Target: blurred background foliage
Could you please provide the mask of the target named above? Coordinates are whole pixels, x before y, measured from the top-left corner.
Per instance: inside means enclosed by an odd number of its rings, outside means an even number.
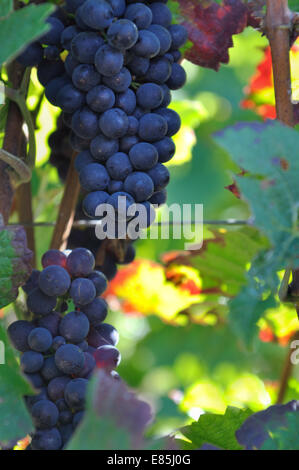
[[[297,326],[295,313],[286,306],[268,312],[260,322],[260,334],[249,352],[231,331],[226,319],[226,303],[236,278],[226,278],[224,260],[218,264],[224,293],[208,291],[213,285],[215,274],[205,278],[202,264],[198,263],[170,263],[173,253],[184,249],[184,240],[172,240],[141,240],[136,243],[137,263],[122,269],[106,296],[112,310],[107,320],[119,330],[121,339],[119,347],[123,358],[118,372],[128,384],[136,388],[154,407],[157,417],[151,428],[152,435],[160,435],[182,426],[206,411],[223,413],[227,405],[250,408],[255,411],[265,408],[276,400],[280,376],[287,351],[286,343]],[[168,204],[179,203],[203,204],[205,220],[233,218],[244,221],[250,216],[247,204],[225,188],[233,182],[231,173],[235,168],[225,152],[217,146],[212,137],[215,132],[237,122],[263,119],[256,112],[256,106],[241,106],[242,102],[253,98],[248,87],[258,65],[263,59],[267,41],[249,27],[240,35],[234,37],[234,48],[230,49],[230,63],[221,67],[219,72],[201,68],[184,61],[188,81],[183,90],[174,93],[172,107],[181,114],[182,128],[176,138],[177,154],[169,165],[171,180],[168,191]],[[48,162],[49,154],[48,137],[55,128],[58,111],[46,101],[33,71],[28,101],[29,109],[39,109],[37,121],[37,164],[32,180],[35,220],[41,222],[55,222],[63,187],[56,170]],[[36,227],[37,259],[48,249],[52,232],[52,227]],[[242,226],[233,227],[204,225],[204,239],[220,237],[228,232],[240,231]],[[285,400],[299,398],[299,373],[295,367]],[[248,261],[244,258],[236,281],[242,284]],[[272,105],[271,90],[263,93]],[[241,254],[235,261],[236,266],[240,266]],[[232,260],[234,250],[232,248],[227,259]],[[255,239],[254,243],[263,244],[263,240]],[[296,53],[297,67],[299,67],[299,59]]]

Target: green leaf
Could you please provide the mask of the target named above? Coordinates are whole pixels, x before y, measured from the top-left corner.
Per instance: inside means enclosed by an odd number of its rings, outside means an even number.
[[[259,329],[258,328],[257,323],[263,313],[268,309],[276,307],[276,302],[273,296],[270,296],[264,300],[257,294],[256,290],[250,285],[243,288],[237,297],[229,303],[230,310],[229,317],[230,323],[232,328],[245,345],[249,348],[254,338],[258,333]]]
[[[24,284],[31,272],[32,267],[31,266],[32,252],[27,248],[26,233],[23,227],[18,226],[11,228],[4,227],[0,228],[0,308],[4,307],[15,300],[18,294],[18,287]]]
[[[241,450],[242,448],[238,443],[235,436],[235,433],[241,425],[252,413],[250,410],[244,410],[232,407],[228,407],[224,415],[214,414],[209,413],[201,415],[198,421],[194,423],[179,430],[192,444],[192,449],[199,449],[203,444],[207,443],[221,448],[227,450]]]
[[[247,278],[246,274],[249,263],[258,252],[260,250],[268,245],[266,238],[262,236],[258,230],[252,227],[245,227],[238,230],[227,231],[225,234],[218,231],[213,231],[215,238],[206,241],[204,246],[200,251],[198,256],[192,259],[192,265],[199,270],[202,278],[206,281],[209,279],[213,281],[213,285],[218,286],[228,294],[235,295],[246,282]]]
[[[260,450],[299,450],[299,438],[298,434],[299,420],[299,413],[288,413],[286,416],[287,422],[285,426],[273,430],[269,429],[270,433],[270,437],[266,440]]]
[[[43,5],[30,5],[22,9],[15,11],[5,18],[0,19],[0,42],[1,46],[0,53],[0,65],[12,59],[26,47],[31,42],[36,39],[49,30],[49,25],[45,21],[45,20],[53,10],[53,6],[50,4],[45,4]]]
[[[215,138],[222,147],[228,151],[233,161],[250,173],[236,179],[242,194],[250,204],[254,218],[254,224],[262,230],[273,244],[280,243],[288,239],[290,243],[293,237],[299,238],[297,227],[297,211],[299,199],[299,187],[297,183],[299,175],[299,161],[295,150],[299,145],[299,136],[298,132],[277,122],[264,124],[260,123],[253,123],[247,124],[240,123],[217,134]]]
[[[20,373],[20,369],[17,362],[13,351],[10,345],[5,329],[0,324],[0,349],[4,354],[4,361],[0,360],[0,420],[1,424],[0,429],[0,441],[4,442],[9,440],[23,438],[33,430],[32,422],[22,397],[34,393],[30,385]]]
[[[299,190],[298,182],[299,174],[299,162],[295,149],[299,148],[299,136],[298,132],[277,122],[261,123],[254,123],[247,124],[240,123],[217,134],[216,140],[223,148],[229,152],[234,162],[247,172],[242,176],[237,176],[236,181],[242,195],[248,202],[252,211],[254,225],[266,235],[271,244],[271,249],[261,251],[254,261],[248,273],[248,286],[242,290],[239,296],[230,303],[231,311],[230,317],[232,326],[248,345],[252,340],[256,331],[256,323],[267,308],[272,308],[274,304],[273,296],[277,293],[279,279],[276,272],[288,267],[293,268],[298,267],[299,260],[298,256],[299,246],[298,218]]]
[[[150,408],[148,404],[138,399],[127,387],[123,381],[117,380],[101,370],[94,376],[89,385],[88,392],[87,406],[84,418],[77,431],[67,447],[68,450],[111,450],[115,449],[120,450],[139,448],[143,440],[144,431],[151,417]]]
[[[6,17],[8,15],[12,12],[13,8],[13,0],[1,0],[0,9],[0,18]]]

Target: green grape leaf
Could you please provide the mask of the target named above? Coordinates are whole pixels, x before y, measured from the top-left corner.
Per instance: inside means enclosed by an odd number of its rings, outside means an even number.
[[[208,413],[201,415],[197,422],[194,422],[190,425],[179,430],[191,443],[187,443],[185,448],[194,449],[198,449],[205,444],[209,444],[227,450],[241,450],[242,448],[237,441],[235,433],[246,419],[253,413],[249,410],[244,410],[232,407],[228,407],[224,415]]]
[[[299,450],[299,439],[298,435],[299,417],[299,413],[287,413],[285,426],[277,428],[273,430],[270,425],[269,432],[270,436],[264,443],[261,448],[261,450]]]
[[[49,27],[45,20],[53,10],[53,5],[49,4],[45,4],[43,5],[29,5],[19,10],[13,12],[4,18],[0,18],[0,41],[1,45],[0,56],[0,65],[12,59],[26,47],[30,42],[39,37],[44,33],[48,31]]]
[[[276,302],[274,297],[270,295],[267,299],[262,299],[255,290],[250,285],[243,288],[239,294],[229,303],[230,309],[229,319],[232,328],[245,345],[249,348],[254,338],[258,333],[259,329],[258,328],[257,323],[264,311],[276,307]]]
[[[33,430],[32,421],[23,400],[23,395],[29,395],[34,393],[30,385],[20,373],[20,369],[9,341],[4,327],[0,325],[0,412],[0,442],[6,442],[15,439],[19,439],[24,437]]]
[[[277,293],[279,281],[277,272],[288,267],[296,269],[299,265],[299,258],[297,254],[299,250],[298,216],[299,188],[297,183],[299,176],[299,161],[295,150],[299,145],[299,136],[298,132],[277,122],[255,123],[240,123],[219,133],[215,137],[217,142],[230,154],[233,161],[245,171],[245,175],[236,177],[236,181],[242,195],[248,202],[252,212],[253,223],[268,239],[271,245],[270,249],[261,251],[254,260],[248,273],[248,285],[241,291],[239,296],[230,303],[230,318],[232,326],[249,346],[257,330],[255,325],[266,309],[271,308],[275,305],[273,296]]]
[[[26,233],[23,227],[19,226],[14,227],[0,227],[0,308],[4,307],[15,300],[18,294],[18,288],[25,283],[30,274],[32,269],[31,265],[32,253],[27,247]]]
[[[151,418],[151,412],[148,404],[138,399],[133,392],[129,390],[124,382],[116,379],[106,373],[101,369],[92,379],[88,389],[87,409],[83,421],[79,426],[77,431],[67,447],[68,450],[110,450],[115,449],[119,450],[141,448],[144,441],[143,436],[145,429]]]
[[[298,132],[277,122],[267,123],[240,123],[219,133],[215,137],[216,141],[229,153],[234,162],[249,173],[236,178],[242,194],[251,207],[254,218],[254,224],[263,231],[274,245],[280,244],[286,240],[290,243],[294,237],[299,238],[297,227],[297,209],[299,198],[299,187],[297,183],[299,174],[299,161],[295,150],[299,144],[299,136]]]
[[[219,231],[213,231],[214,237],[205,241],[203,247],[199,252],[198,256],[192,258],[192,265],[198,269],[202,278],[205,282],[212,281],[214,286],[219,286],[224,293],[231,295],[236,295],[247,280],[246,273],[248,264],[259,251],[268,245],[268,241],[257,229],[248,226],[237,230],[228,231],[224,233]]]
[[[1,0],[0,9],[0,19],[7,16],[8,15],[12,12],[13,8],[13,0]]]

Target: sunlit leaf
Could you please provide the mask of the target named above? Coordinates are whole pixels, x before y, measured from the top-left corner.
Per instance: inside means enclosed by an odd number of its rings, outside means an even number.
[[[193,449],[199,449],[204,444],[208,443],[227,450],[240,450],[242,447],[238,444],[235,433],[241,425],[252,413],[250,410],[243,410],[236,408],[228,407],[223,415],[210,414],[208,413],[201,416],[198,421],[180,430],[183,435],[191,441]]]

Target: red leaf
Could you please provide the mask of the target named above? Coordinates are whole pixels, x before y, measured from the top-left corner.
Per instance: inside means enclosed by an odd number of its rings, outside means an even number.
[[[224,0],[221,5],[214,2],[205,7],[196,0],[178,0],[180,5],[180,11],[184,19],[183,25],[187,28],[189,40],[193,42],[192,48],[186,51],[185,57],[192,62],[197,65],[218,70],[221,63],[228,63],[229,59],[228,49],[233,46],[232,35],[241,33],[247,25],[248,17],[249,13],[247,7],[239,0]]]
[[[99,416],[107,418],[115,422],[117,426],[126,429],[131,441],[132,449],[141,448],[144,437],[144,433],[152,418],[152,412],[150,406],[145,402],[139,399],[127,386],[121,379],[115,379],[101,369],[97,374],[97,384],[94,397],[94,403],[95,411]]]

